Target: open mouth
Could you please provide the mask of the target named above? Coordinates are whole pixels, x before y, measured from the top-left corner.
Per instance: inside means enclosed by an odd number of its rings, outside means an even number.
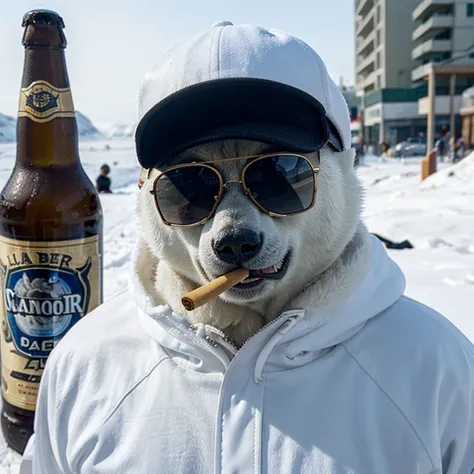
[[[250,269],[249,276],[244,280],[240,283],[233,287],[235,288],[242,289],[249,289],[259,285],[265,280],[278,280],[284,277],[288,269],[291,258],[291,251],[288,251],[281,265],[278,267],[275,265],[262,269]]]

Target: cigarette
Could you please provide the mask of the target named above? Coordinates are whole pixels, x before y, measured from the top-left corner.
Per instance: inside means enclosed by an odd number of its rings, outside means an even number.
[[[249,275],[249,270],[245,268],[238,268],[198,288],[183,296],[181,300],[184,307],[187,311],[191,311],[205,304],[225,291],[236,285],[247,278]]]

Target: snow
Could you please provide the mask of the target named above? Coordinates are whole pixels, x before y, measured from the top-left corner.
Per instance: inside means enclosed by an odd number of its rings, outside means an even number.
[[[136,126],[134,124],[120,123],[116,123],[114,124],[109,124],[99,127],[106,138],[113,139],[123,139],[132,138],[134,135]]]
[[[366,188],[364,217],[370,231],[395,241],[408,239],[416,248],[409,250],[389,250],[391,256],[401,266],[407,278],[407,294],[431,306],[445,315],[474,342],[474,320],[472,310],[474,298],[474,154],[457,165],[442,165],[438,173],[420,185],[420,159],[411,158],[404,161],[372,157],[368,157],[357,171]],[[111,175],[114,194],[101,196],[105,221],[105,250],[104,271],[105,299],[109,298],[126,287],[128,275],[128,263],[131,251],[138,234],[137,220],[134,213],[139,167],[136,162],[132,140],[111,140],[105,141],[81,142],[81,158],[84,166],[91,179],[95,178],[101,165],[108,162],[112,169]],[[0,474],[18,474],[19,456],[0,443]],[[3,185],[10,173],[14,158],[15,148],[13,144],[0,145],[0,185]]]
[[[15,140],[16,132],[16,121],[14,118],[0,113],[0,143],[12,142]]]
[[[442,165],[441,170],[420,184],[420,159],[408,159],[403,165],[399,160],[381,159],[368,159],[368,165],[359,169],[359,174],[366,187],[364,219],[370,231],[395,241],[409,240],[416,249],[400,251],[390,251],[391,256],[401,267],[407,278],[407,295],[431,306],[443,314],[455,324],[474,342],[474,320],[473,316],[474,294],[474,153],[457,164],[450,166]]]
[[[80,111],[76,110],[76,118],[78,126],[79,136],[84,139],[93,140],[99,140],[105,138],[102,134],[91,121],[91,120],[81,113]]]

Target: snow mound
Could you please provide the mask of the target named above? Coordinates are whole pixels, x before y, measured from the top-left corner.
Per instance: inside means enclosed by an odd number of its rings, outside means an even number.
[[[76,118],[78,126],[79,136],[86,139],[100,140],[104,138],[102,134],[87,117],[77,110],[76,111]]]
[[[16,119],[14,118],[0,113],[0,143],[4,143],[11,142],[15,141],[16,137]]]
[[[110,139],[120,139],[133,138],[135,131],[135,125],[131,124],[120,123],[116,123],[111,125],[102,131],[105,136]]]
[[[449,188],[462,186],[474,190],[474,152],[473,152],[458,163],[442,169],[425,179],[420,185],[420,190],[430,190],[442,188]]]

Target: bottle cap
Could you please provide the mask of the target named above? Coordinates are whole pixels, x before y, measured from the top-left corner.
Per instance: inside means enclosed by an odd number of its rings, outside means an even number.
[[[61,16],[57,13],[51,10],[41,9],[36,9],[28,12],[23,16],[22,26],[25,27],[29,25],[39,25],[37,24],[56,26],[61,28],[65,28],[64,22]]]

